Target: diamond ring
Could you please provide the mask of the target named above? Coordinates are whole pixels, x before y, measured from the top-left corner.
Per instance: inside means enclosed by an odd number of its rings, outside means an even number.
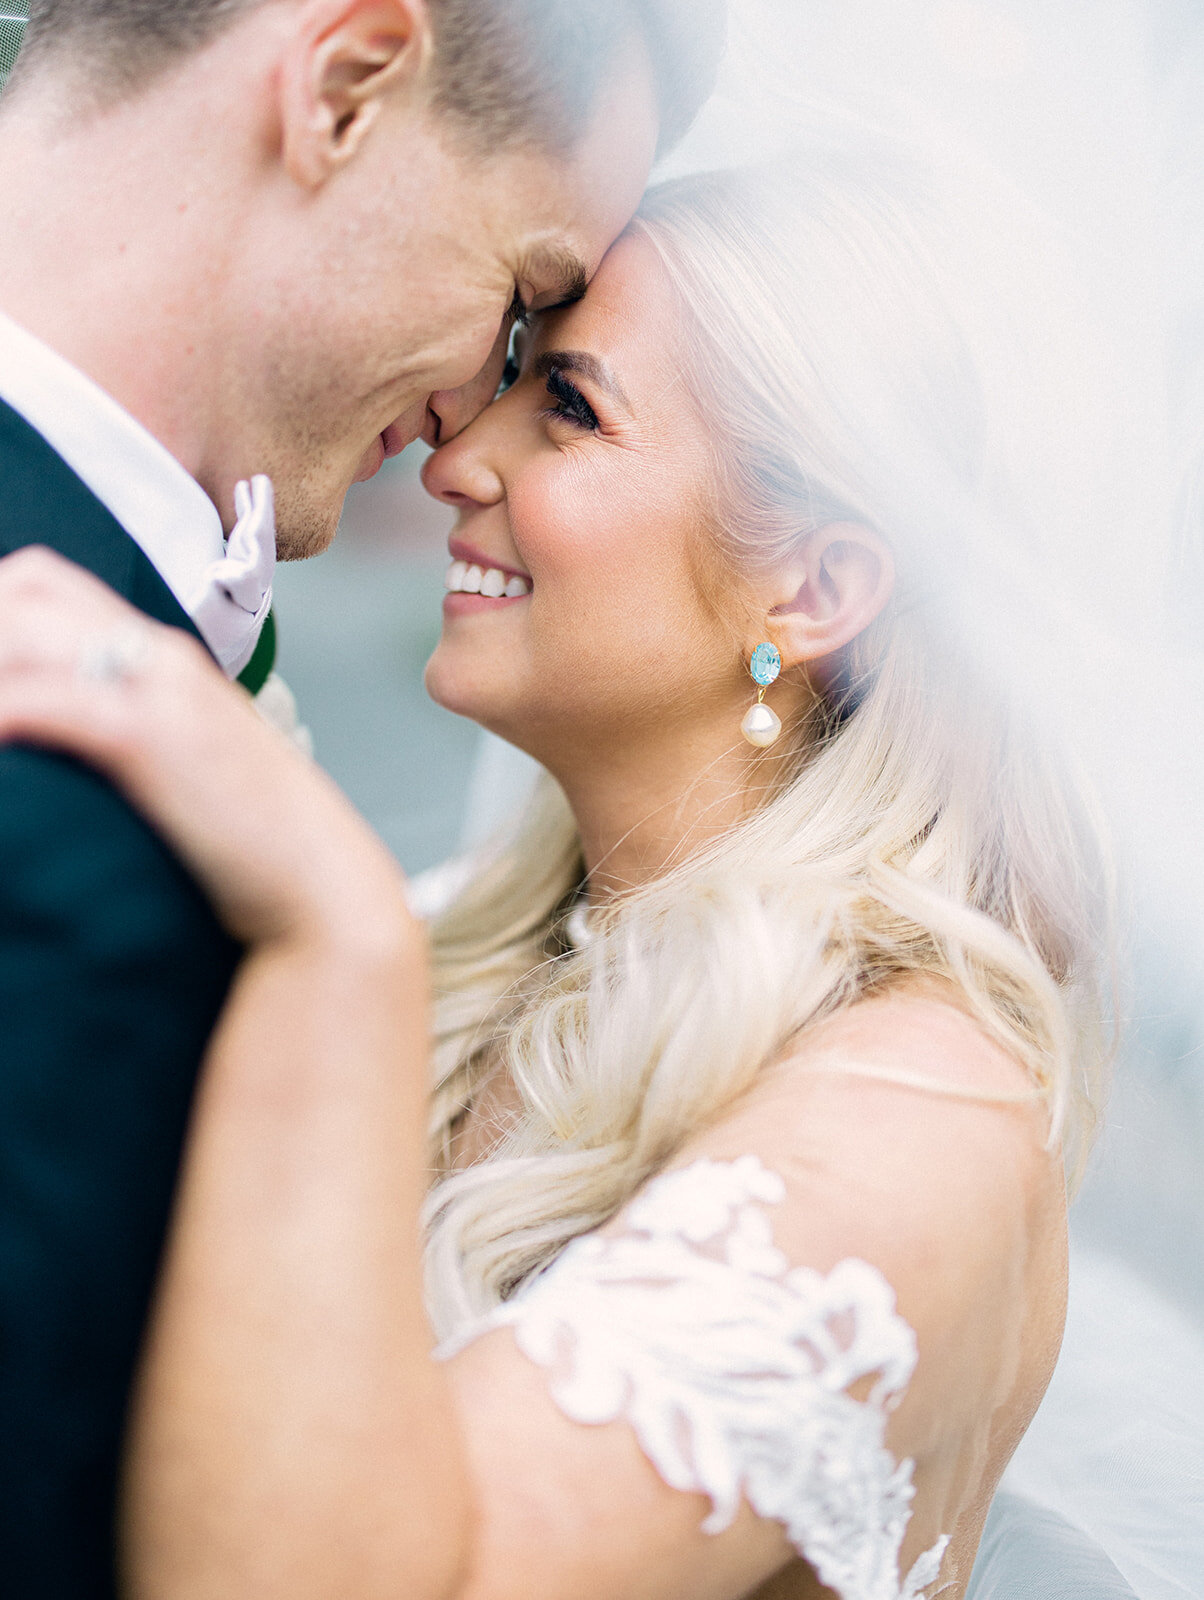
[[[77,670],[80,677],[89,681],[112,684],[125,683],[137,676],[146,665],[152,653],[152,638],[150,629],[143,625],[130,624],[113,633],[85,641],[80,652]]]

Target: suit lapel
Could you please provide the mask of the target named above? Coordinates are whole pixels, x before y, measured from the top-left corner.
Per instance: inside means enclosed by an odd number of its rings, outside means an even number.
[[[33,544],[48,546],[101,578],[110,587],[152,618],[200,637],[198,630],[140,547],[40,434],[9,406],[0,401],[0,556]]]

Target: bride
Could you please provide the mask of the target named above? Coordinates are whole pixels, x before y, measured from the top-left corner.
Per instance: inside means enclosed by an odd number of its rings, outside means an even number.
[[[0,737],[53,744],[103,768],[153,818],[202,881],[247,954],[207,1062],[131,1435],[124,1556],[133,1596],[654,1600],[835,1594],[846,1600],[963,1595],[993,1491],[1052,1373],[1065,1313],[1067,1182],[1089,1141],[1101,1091],[1106,866],[1075,785],[948,628],[945,603],[971,519],[1001,542],[1022,537],[975,343],[943,267],[954,217],[908,160],[844,152],[772,170],[688,179],[655,191],[582,300],[526,328],[498,401],[426,463],[426,488],[458,511],[442,633],[426,677],[433,698],[533,754],[551,774],[519,829],[496,846],[424,937],[392,859],[329,782],[259,718],[190,640],[139,619],[90,577],[36,550],[0,563]]]

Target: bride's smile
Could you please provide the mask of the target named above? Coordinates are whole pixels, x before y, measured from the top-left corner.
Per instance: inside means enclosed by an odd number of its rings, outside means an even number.
[[[468,602],[511,601],[528,598],[532,591],[532,583],[528,575],[492,563],[488,558],[454,537],[448,544],[452,561],[446,575],[445,585],[448,597],[444,604],[448,615],[471,613],[475,608]],[[454,597],[460,597],[460,603],[455,603]]]
[[[459,511],[450,553],[469,567],[449,570],[443,637],[427,668],[427,688],[436,700],[545,757],[573,729],[587,741],[667,734],[667,724],[708,704],[726,704],[741,681],[739,654],[708,568],[706,529],[712,486],[705,426],[681,379],[673,296],[648,244],[628,237],[608,257],[583,302],[538,320],[523,341],[518,379],[485,414],[432,456],[423,471],[427,490]],[[485,594],[518,573],[532,591],[522,604],[484,604],[464,589]]]

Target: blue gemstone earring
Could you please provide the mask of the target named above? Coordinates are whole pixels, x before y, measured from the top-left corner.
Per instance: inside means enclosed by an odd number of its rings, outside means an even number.
[[[771,643],[766,642],[758,645],[752,653],[749,666],[750,674],[759,687],[758,698],[745,715],[740,729],[746,741],[757,748],[766,748],[776,741],[782,730],[781,720],[772,709],[764,704],[765,690],[781,675],[782,661],[778,649]]]

